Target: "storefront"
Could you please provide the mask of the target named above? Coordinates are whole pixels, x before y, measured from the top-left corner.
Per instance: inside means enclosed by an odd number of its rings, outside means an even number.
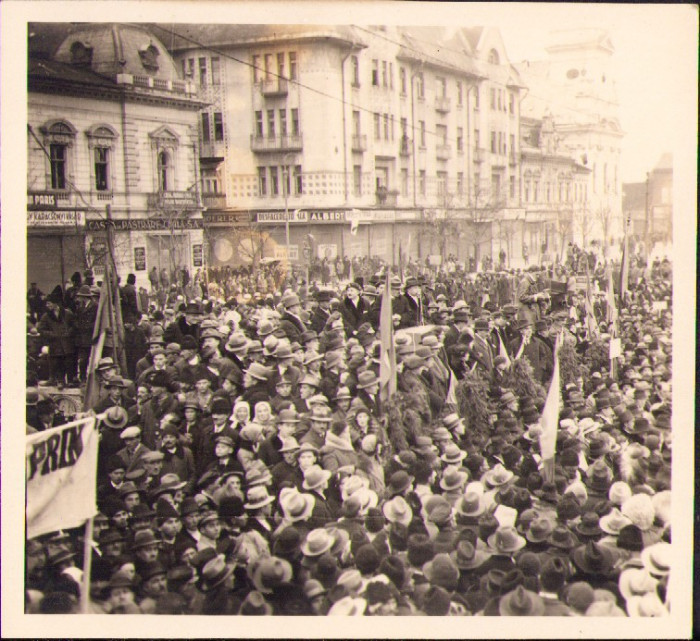
[[[55,193],[41,192],[29,192],[27,210],[27,285],[34,281],[43,292],[48,294],[58,283],[64,286],[74,272],[78,271],[82,273],[86,267],[86,259],[84,238],[85,224],[85,209],[70,206],[70,201],[59,201]]]

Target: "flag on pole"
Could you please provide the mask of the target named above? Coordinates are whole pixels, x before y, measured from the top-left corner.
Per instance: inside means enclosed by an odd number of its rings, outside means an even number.
[[[611,328],[609,332],[613,337],[617,335],[617,320],[618,314],[615,299],[612,271],[610,265],[608,265],[607,272],[608,279],[607,292],[607,312],[606,319]]]
[[[99,434],[96,428],[96,418],[92,416],[57,427],[26,436],[26,514],[27,538],[32,538],[61,529],[77,527],[96,514],[96,477]]]
[[[619,286],[619,294],[620,300],[622,303],[624,295],[628,288],[629,270],[628,241],[627,232],[625,231],[623,246],[623,250],[621,262]]]
[[[99,391],[99,384],[97,378],[96,370],[99,360],[101,359],[106,337],[107,329],[111,326],[109,308],[109,279],[105,278],[102,283],[100,294],[96,319],[93,330],[92,345],[87,368],[87,375],[84,402],[84,407],[86,410],[92,408],[98,399]]]
[[[510,367],[512,362],[503,341],[500,331],[498,332],[499,346],[499,356],[505,358],[507,362],[507,366]]]
[[[560,382],[559,359],[559,350],[562,337],[561,333],[556,337],[554,349],[554,362],[553,373],[541,418],[540,452],[543,463],[543,476],[546,482],[552,482],[554,478],[554,463],[557,433],[559,423],[560,401]]]
[[[387,269],[384,276],[385,280],[385,285],[382,297],[380,312],[380,339],[381,347],[379,376],[380,380],[380,400],[385,403],[397,390],[397,373],[394,340],[390,278],[389,270]]]

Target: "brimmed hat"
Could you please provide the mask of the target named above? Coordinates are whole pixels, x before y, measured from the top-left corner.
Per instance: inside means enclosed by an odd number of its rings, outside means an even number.
[[[104,357],[98,360],[98,364],[95,371],[103,371],[109,369],[115,368],[116,366],[113,359],[110,357]]]
[[[580,521],[575,525],[574,529],[579,536],[586,538],[597,537],[601,535],[602,531],[599,525],[599,515],[595,512],[585,512],[581,517]]]
[[[397,522],[407,526],[411,521],[413,517],[413,511],[406,501],[400,496],[396,496],[382,505],[382,511],[387,521],[392,523]]]
[[[249,488],[246,494],[247,502],[243,505],[246,510],[258,509],[273,502],[275,497],[269,495],[265,486],[263,485],[256,485]]]
[[[128,415],[125,409],[119,406],[112,406],[106,410],[102,419],[102,422],[108,427],[112,429],[123,429],[126,425],[128,421]]]
[[[455,508],[455,514],[470,517],[477,517],[483,514],[486,508],[486,506],[482,499],[482,495],[474,491],[467,491],[462,498],[457,504]]]
[[[315,504],[315,499],[312,495],[300,493],[295,488],[283,495],[284,494],[280,493],[279,503],[282,510],[288,520],[294,522],[306,520],[312,514]]]
[[[494,533],[489,536],[487,540],[489,547],[493,553],[500,554],[511,554],[521,549],[526,545],[526,541],[517,531],[513,526],[500,526]]]
[[[620,592],[625,599],[642,596],[650,592],[654,592],[659,581],[650,574],[646,569],[636,568],[628,568],[621,572],[618,582]]]
[[[620,511],[626,517],[643,532],[648,530],[652,527],[655,517],[655,511],[652,499],[648,494],[634,494],[623,502]]]
[[[354,598],[350,596],[345,596],[334,603],[328,612],[328,616],[363,616],[368,602],[362,598]]]
[[[466,452],[462,451],[456,444],[452,443],[447,445],[444,452],[440,458],[445,462],[451,465],[460,465],[462,460],[467,456]]]
[[[252,362],[249,366],[245,373],[249,375],[257,380],[263,381],[267,381],[271,375],[272,371],[271,369],[257,362]]]
[[[173,474],[166,474],[162,477],[161,477],[159,485],[151,492],[154,497],[167,492],[175,492],[183,488],[188,484],[185,482],[180,480],[176,474],[172,473]]]
[[[130,547],[133,551],[141,548],[155,545],[159,545],[160,542],[151,529],[138,530],[134,536],[134,539]]]
[[[669,611],[661,601],[656,592],[649,592],[642,596],[631,596],[626,602],[627,613],[629,617],[665,617],[669,615]]]
[[[324,469],[317,465],[311,465],[304,473],[304,480],[302,484],[303,489],[312,490],[322,485],[323,483],[328,481],[332,475],[330,471]]]
[[[332,548],[334,542],[334,538],[328,530],[324,528],[317,528],[309,532],[301,547],[301,550],[304,555],[310,557],[316,557],[323,554]]]
[[[591,574],[603,576],[608,576],[614,572],[614,564],[613,553],[605,546],[591,541],[586,544],[574,549],[571,553],[571,557],[576,567],[586,574]]]
[[[554,527],[547,541],[550,545],[563,550],[571,550],[579,545],[579,540],[571,530],[565,526],[559,525]]]
[[[241,604],[239,614],[243,615],[258,616],[265,616],[273,614],[273,607],[268,603],[260,592],[254,590],[249,593]]]
[[[491,554],[483,550],[476,548],[470,541],[460,540],[457,544],[456,550],[450,554],[457,568],[465,570],[477,568],[484,564],[491,556]]]
[[[528,541],[532,543],[543,543],[549,539],[555,527],[554,521],[549,517],[542,515],[530,522],[530,526],[525,536]]]
[[[612,482],[612,472],[606,464],[602,463],[595,463],[588,471],[588,477],[586,481],[586,484],[589,489],[602,493],[607,494]]]
[[[450,466],[444,469],[439,485],[445,491],[451,491],[462,488],[466,483],[469,477],[467,472],[454,466]]]
[[[234,572],[234,566],[226,564],[224,555],[218,555],[206,563],[201,570],[201,576],[200,589],[204,592],[210,592],[226,580]]]
[[[379,378],[375,375],[373,371],[369,370],[364,370],[358,374],[357,389],[364,389],[373,385],[379,382]]]
[[[414,480],[414,477],[409,475],[405,470],[400,470],[393,473],[390,478],[387,487],[387,495],[393,495],[400,494],[410,487]]]
[[[506,469],[502,464],[498,463],[491,469],[485,473],[482,478],[482,481],[493,487],[500,486],[508,482],[513,479],[514,475],[512,471]]]
[[[671,569],[672,555],[672,548],[669,543],[659,542],[647,547],[642,550],[641,559],[646,569],[651,575],[661,577],[668,575]]]
[[[263,557],[261,556],[249,564],[247,572],[250,579],[257,590],[262,593],[268,594],[274,591],[274,589],[284,583],[288,583],[292,579],[293,573],[292,567],[289,562],[278,557]]]
[[[527,590],[520,584],[516,589],[501,597],[499,603],[499,613],[503,616],[540,616],[544,614],[545,607],[544,602],[540,596],[534,592]]]
[[[631,525],[631,521],[627,517],[623,515],[617,507],[615,507],[606,515],[600,517],[599,522],[600,529],[604,532],[611,535],[616,536],[620,533],[621,529],[627,525]]]

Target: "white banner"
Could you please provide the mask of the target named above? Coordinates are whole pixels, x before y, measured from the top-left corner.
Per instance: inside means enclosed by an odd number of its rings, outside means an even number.
[[[77,527],[96,514],[96,474],[99,434],[97,430],[95,417],[89,417],[55,428],[26,436],[26,508],[27,538],[32,538],[61,529]]]

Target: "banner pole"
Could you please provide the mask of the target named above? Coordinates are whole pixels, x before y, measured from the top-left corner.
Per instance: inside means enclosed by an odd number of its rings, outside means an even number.
[[[90,583],[92,552],[93,526],[93,517],[89,517],[86,522],[84,540],[83,571],[81,594],[81,614],[88,614],[90,595]]]

